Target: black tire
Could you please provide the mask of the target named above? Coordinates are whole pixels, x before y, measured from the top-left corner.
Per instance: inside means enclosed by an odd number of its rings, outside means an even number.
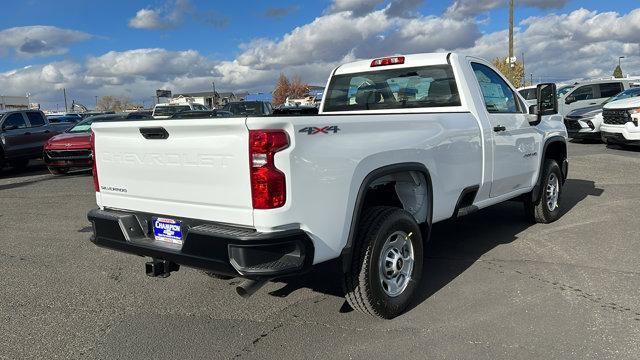
[[[22,159],[18,160],[13,160],[9,162],[9,165],[14,169],[19,170],[23,170],[27,168],[29,163],[29,159]]]
[[[358,228],[354,244],[351,268],[345,275],[343,283],[346,299],[353,309],[371,315],[383,318],[390,319],[400,315],[408,306],[420,282],[423,265],[423,242],[420,229],[414,218],[407,212],[401,209],[393,207],[372,207],[364,210]],[[404,290],[395,296],[389,296],[382,284],[382,276],[379,262],[386,241],[397,232],[402,232],[408,235],[404,239],[410,241],[413,248],[414,262],[410,277]]]
[[[51,166],[47,167],[50,173],[54,175],[64,175],[68,173],[69,172],[69,168],[63,167],[54,167]]]
[[[210,277],[215,279],[228,280],[235,278],[234,276],[225,275],[217,274],[207,270],[204,270],[203,273]]]
[[[560,216],[560,208],[562,196],[562,174],[559,166],[555,160],[551,159],[545,159],[542,171],[542,175],[538,198],[534,203],[531,199],[531,193],[524,202],[525,214],[528,220],[537,223],[550,223],[556,221]],[[551,194],[547,191],[552,180],[552,174],[557,180],[557,202],[553,211],[548,203],[551,198]]]

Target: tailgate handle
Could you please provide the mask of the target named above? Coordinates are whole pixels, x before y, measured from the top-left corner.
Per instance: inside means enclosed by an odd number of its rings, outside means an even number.
[[[142,135],[145,139],[166,139],[169,137],[169,133],[162,127],[146,127],[144,128],[139,128],[139,130]]]

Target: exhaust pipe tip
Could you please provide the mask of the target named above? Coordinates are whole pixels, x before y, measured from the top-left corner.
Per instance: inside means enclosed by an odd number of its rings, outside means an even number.
[[[267,279],[258,279],[260,280],[247,279],[237,286],[236,289],[237,294],[246,299],[250,297],[267,283]]]

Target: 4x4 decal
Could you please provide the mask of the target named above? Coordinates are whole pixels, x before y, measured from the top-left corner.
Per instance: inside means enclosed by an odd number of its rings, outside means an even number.
[[[307,133],[307,135],[324,134],[336,133],[340,130],[338,126],[325,126],[323,127],[305,127],[300,130],[299,129],[299,133]]]

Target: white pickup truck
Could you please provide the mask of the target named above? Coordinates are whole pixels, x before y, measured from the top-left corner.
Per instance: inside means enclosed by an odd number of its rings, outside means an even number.
[[[397,56],[350,63],[337,67],[331,75],[317,116],[273,116],[97,123],[93,128],[96,200],[99,208],[88,213],[94,233],[90,240],[100,246],[152,258],[146,265],[147,275],[165,277],[182,265],[200,268],[217,275],[240,276],[248,279],[236,289],[240,295],[249,296],[266,281],[311,270],[313,265],[332,259],[341,259],[346,297],[354,309],[389,319],[404,311],[422,277],[423,243],[428,240],[433,223],[460,216],[509,199],[522,200],[527,217],[544,224],[558,219],[562,188],[568,169],[565,127],[558,113],[554,84],[538,85],[537,104],[528,109],[519,93],[486,60],[450,53]]]

